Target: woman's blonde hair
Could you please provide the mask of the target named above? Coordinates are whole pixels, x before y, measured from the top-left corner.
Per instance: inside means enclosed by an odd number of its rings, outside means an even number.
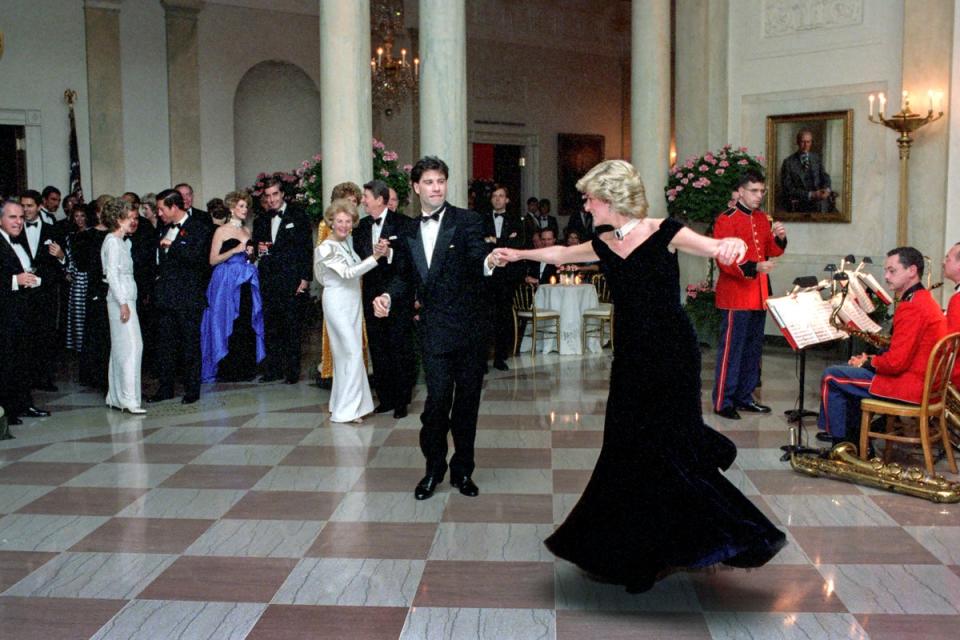
[[[647,214],[648,204],[642,179],[634,167],[628,162],[621,160],[609,160],[600,163],[587,172],[576,184],[578,191],[608,203],[615,212],[635,218],[645,218]]]
[[[359,214],[357,208],[352,201],[346,198],[340,198],[333,201],[326,209],[324,213],[324,219],[328,226],[332,227],[333,221],[336,215],[341,212],[346,213],[351,216],[354,226],[356,226],[359,220]]]
[[[241,201],[245,201],[248,208],[248,216],[252,214],[252,207],[253,203],[251,195],[245,190],[238,191],[232,191],[225,195],[223,201],[224,205],[227,210],[227,214],[224,220],[229,221],[232,217],[232,209]]]
[[[122,198],[110,197],[102,202],[100,213],[100,221],[108,229],[113,231],[119,228],[122,220],[133,207],[128,201]]]

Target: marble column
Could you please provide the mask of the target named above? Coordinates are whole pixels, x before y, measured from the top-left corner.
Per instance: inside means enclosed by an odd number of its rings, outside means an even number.
[[[322,176],[324,192],[328,193],[337,184],[348,181],[361,185],[372,178],[372,130],[370,52],[370,17],[369,0],[319,0],[321,80],[321,146],[323,159]]]
[[[204,0],[160,0],[165,10],[167,59],[169,128],[170,142],[170,166],[171,178],[174,183],[187,182],[194,188],[195,200],[200,203],[204,202],[202,182],[199,72],[198,55],[198,15],[205,5]]]
[[[446,162],[450,169],[447,200],[454,205],[463,207],[467,205],[468,157],[467,130],[466,25],[465,0],[419,0],[421,74],[420,83],[420,154],[438,156]]]
[[[87,64],[87,96],[90,130],[90,159],[91,200],[101,194],[119,195],[125,191],[123,130],[123,111],[120,46],[120,14],[121,0],[86,0],[84,9]]]
[[[669,164],[670,128],[670,0],[632,0],[631,88],[631,150],[632,162],[643,178],[650,207],[649,214],[655,218],[666,215],[664,192]]]

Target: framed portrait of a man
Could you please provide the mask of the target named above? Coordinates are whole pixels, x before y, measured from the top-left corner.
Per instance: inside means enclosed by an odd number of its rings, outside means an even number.
[[[768,116],[766,136],[768,165],[767,172],[767,210],[781,220],[811,222],[851,222],[852,154],[853,110],[835,111]]]

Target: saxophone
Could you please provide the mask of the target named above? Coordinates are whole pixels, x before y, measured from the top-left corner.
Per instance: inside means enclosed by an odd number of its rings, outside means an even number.
[[[896,463],[885,464],[880,459],[861,460],[857,454],[857,448],[853,443],[843,442],[824,455],[792,453],[790,459],[791,467],[794,471],[816,477],[826,477],[921,498],[938,503],[960,503],[960,483],[949,481],[939,474],[928,476],[918,467],[905,467]],[[795,428],[790,428],[791,445],[796,442],[797,436]]]

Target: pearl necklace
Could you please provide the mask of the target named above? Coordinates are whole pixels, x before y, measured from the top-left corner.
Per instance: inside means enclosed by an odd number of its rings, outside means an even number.
[[[641,220],[637,218],[634,218],[613,231],[618,241],[623,241],[630,232],[640,224]]]

